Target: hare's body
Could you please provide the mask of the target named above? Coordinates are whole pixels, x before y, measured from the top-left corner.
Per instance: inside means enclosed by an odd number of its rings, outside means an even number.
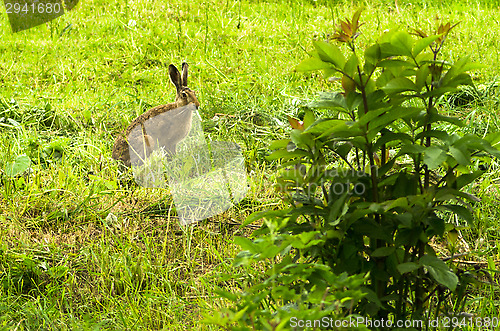
[[[157,106],[140,115],[132,121],[125,131],[123,136],[119,136],[115,141],[112,154],[113,158],[122,162],[127,167],[131,167],[130,147],[133,147],[139,158],[143,159],[149,155],[155,147],[162,147],[169,154],[175,154],[175,149],[178,142],[185,138],[191,129],[192,115],[192,108],[183,107],[191,103],[198,107],[199,103],[194,92],[187,87],[188,64],[183,63],[182,68],[182,76],[174,65],[169,65],[169,73],[171,81],[176,87],[177,94],[175,102],[170,104]]]

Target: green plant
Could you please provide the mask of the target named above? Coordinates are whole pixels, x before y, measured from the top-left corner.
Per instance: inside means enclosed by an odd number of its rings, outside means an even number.
[[[351,308],[352,312],[375,318],[412,319],[426,319],[450,312],[443,309],[443,299],[452,293],[455,313],[461,310],[468,281],[455,267],[437,256],[431,242],[454,230],[455,226],[450,220],[454,216],[474,224],[471,204],[477,203],[478,199],[462,190],[485,172],[476,168],[476,160],[487,162],[491,156],[500,157],[500,152],[492,146],[499,142],[500,134],[489,134],[484,140],[472,134],[460,135],[455,129],[463,125],[458,118],[441,114],[439,104],[442,97],[461,86],[473,84],[467,71],[479,68],[466,57],[453,63],[441,57],[446,37],[454,26],[449,23],[439,25],[435,34],[429,35],[420,30],[414,30],[415,39],[410,33],[394,30],[384,33],[378,41],[362,50],[357,44],[360,10],[346,21],[332,38],[346,45],[349,56],[345,57],[341,49],[331,42],[316,40],[310,57],[296,67],[297,71],[323,70],[325,78],[338,77],[341,83],[341,92],[325,92],[311,107],[337,112],[334,118],[317,118],[312,110],[307,110],[302,121],[289,118],[292,129],[289,139],[275,141],[270,147],[274,151],[269,159],[281,161],[283,170],[276,183],[290,205],[288,209],[257,214],[248,218],[247,224],[262,218],[265,222],[253,242],[239,239],[237,243],[244,249],[237,257],[237,265],[261,260],[265,256],[276,261],[263,284],[279,279],[281,287],[288,285],[275,273],[287,274],[289,268],[316,263],[336,273],[369,277],[362,288],[364,298]],[[288,302],[289,296],[276,296],[274,290],[278,285],[269,286],[250,287],[244,292],[244,296],[264,298],[277,310],[281,301]],[[238,305],[239,318],[268,313],[264,305],[256,307],[255,303]],[[295,280],[299,284],[303,276],[297,271]],[[330,280],[318,277],[327,287]]]
[[[301,262],[299,254],[293,254],[294,249],[316,247],[323,239],[319,232],[314,231],[292,234],[281,231],[291,223],[295,223],[297,215],[291,216],[285,211],[263,212],[267,216],[265,235],[254,241],[241,237],[236,237],[234,241],[244,249],[237,255],[235,266],[242,267],[240,274],[220,277],[217,281],[225,282],[233,278],[245,280],[238,286],[244,286],[246,291],[234,293],[223,288],[219,288],[215,291],[222,297],[236,303],[235,307],[225,309],[222,315],[208,316],[207,322],[233,330],[246,330],[250,327],[255,330],[280,330],[298,327],[324,327],[337,328],[363,317],[352,314],[352,310],[364,295],[359,287],[367,280],[363,274],[350,276],[345,272],[337,276],[328,265],[317,261]],[[248,275],[252,274],[250,266],[257,262],[266,272],[251,279],[247,279]],[[258,213],[248,219],[255,220],[264,214]],[[361,327],[356,330],[365,329]]]

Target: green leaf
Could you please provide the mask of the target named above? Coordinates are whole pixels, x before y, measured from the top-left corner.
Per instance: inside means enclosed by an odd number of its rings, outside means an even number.
[[[440,140],[447,144],[451,144],[455,141],[453,139],[457,140],[455,135],[450,135],[447,131],[437,130],[433,130],[427,131],[423,131],[415,136],[415,141],[425,137],[432,137]]]
[[[322,41],[314,41],[313,44],[316,49],[321,60],[332,64],[339,69],[343,69],[346,61],[344,56],[340,50],[336,45]]]
[[[306,151],[300,149],[296,149],[292,151],[282,150],[278,150],[274,152],[270,155],[265,158],[268,160],[275,160],[280,159],[287,160],[291,158],[300,157],[310,157],[313,155],[312,154]]]
[[[315,116],[313,112],[309,109],[308,108],[305,112],[304,118],[303,121],[304,124],[303,125],[304,129],[306,129],[312,124],[315,122]]]
[[[412,62],[407,61],[399,59],[388,59],[379,62],[378,66],[383,68],[400,67],[405,67],[414,68],[415,66],[416,65]]]
[[[319,134],[323,133],[326,130],[336,126],[342,124],[346,121],[343,120],[335,119],[320,119],[308,126],[304,133]]]
[[[278,185],[285,185],[286,182],[291,181],[296,185],[300,185],[303,184],[304,180],[304,173],[302,173],[295,168],[291,168],[293,169],[287,169],[282,172],[281,176],[278,180]]]
[[[255,212],[249,215],[246,219],[242,224],[241,226],[243,227],[247,225],[255,222],[264,218],[284,218],[287,214],[289,210],[285,209],[281,210],[270,210]]]
[[[498,149],[492,147],[490,143],[484,139],[478,138],[480,137],[470,134],[468,134],[464,136],[458,141],[457,140],[457,144],[465,144],[468,148],[469,149],[475,149],[479,151],[484,151],[489,153],[497,157],[500,157],[500,153]]]
[[[485,171],[477,170],[471,173],[460,175],[456,180],[457,185],[457,189],[460,189],[476,180],[478,178],[485,173],[483,172]]]
[[[433,36],[431,36],[420,39],[415,42],[412,52],[413,57],[415,57],[426,48],[432,44],[435,40],[439,38],[438,34]]]
[[[451,70],[446,73],[446,74],[441,81],[441,87],[444,88],[450,87],[451,88],[455,88],[459,86],[460,85],[464,85],[473,86],[473,82],[471,77],[469,74],[465,73],[459,74],[460,75],[455,75],[451,74]]]
[[[233,242],[237,245],[238,245],[244,250],[248,251],[252,253],[256,253],[256,246],[252,241],[245,237],[243,237],[237,236],[233,238]]]
[[[419,186],[418,179],[414,175],[410,175],[405,172],[400,172],[398,175],[396,180],[393,186],[393,197],[405,197],[412,196],[417,194],[417,187]]]
[[[289,139],[282,139],[278,140],[275,140],[270,144],[269,149],[271,150],[275,150],[282,149],[286,147],[290,141]]]
[[[496,146],[500,143],[500,132],[491,132],[493,133],[489,133],[484,139],[485,140],[491,144],[491,146],[499,150],[500,146]]]
[[[368,300],[373,303],[377,305],[377,307],[383,308],[383,304],[380,301],[377,295],[374,291],[367,287],[362,287],[361,290],[365,295]]]
[[[459,164],[465,166],[470,165],[471,161],[471,156],[467,149],[466,149],[464,145],[462,148],[458,148],[454,146],[450,146],[449,151],[450,153]]]
[[[337,225],[340,221],[340,217],[342,213],[345,202],[346,199],[349,193],[350,192],[346,192],[336,199],[330,208],[330,210],[328,216],[328,220],[329,224],[333,226]]]
[[[309,242],[315,238],[315,236],[319,235],[321,233],[318,231],[311,231],[307,232],[303,232],[297,235],[298,238],[300,238],[301,242],[305,244],[309,243]]]
[[[377,43],[365,49],[365,60],[370,63],[375,64],[381,59],[381,52],[380,45]]]
[[[435,201],[443,201],[454,200],[458,198],[456,197],[461,197],[468,200],[472,202],[479,202],[482,200],[477,197],[469,193],[463,192],[457,189],[453,189],[446,187],[437,190],[435,194]],[[461,175],[459,178],[462,177]]]
[[[339,71],[333,67],[333,64],[331,68],[327,68],[322,70],[323,74],[323,78],[326,79],[330,77],[331,77],[335,76],[339,74]]]
[[[405,210],[409,209],[410,205],[407,197],[401,197],[395,200],[391,200],[384,202],[384,211],[386,211],[386,212],[394,208],[401,207],[405,209]]]
[[[352,143],[348,142],[347,143],[341,144],[336,148],[335,149],[335,153],[336,153],[340,156],[345,159],[352,148],[353,147]]]
[[[443,236],[445,229],[445,221],[441,218],[434,214],[435,215],[429,215],[428,219],[427,220],[430,226],[427,230],[428,237],[439,236]]]
[[[479,69],[486,67],[485,65],[475,63],[470,61],[470,56],[466,56],[461,58],[452,65],[449,71],[449,73],[453,76],[460,75],[467,72],[468,71],[472,70]]]
[[[396,77],[388,82],[382,89],[387,93],[389,94],[394,93],[398,93],[406,91],[418,91],[417,86],[409,79],[405,77]]]
[[[470,210],[462,206],[458,205],[443,205],[435,207],[436,210],[440,210],[442,211],[447,210],[451,211],[458,216],[466,221],[467,221],[468,224],[472,226],[474,223],[474,218]]]
[[[391,255],[395,251],[395,247],[394,246],[391,246],[387,247],[381,247],[376,249],[371,253],[371,257],[383,257]]]
[[[380,58],[382,59],[394,56],[409,55],[410,55],[410,51],[405,50],[400,47],[396,46],[391,43],[381,43],[380,45],[380,49],[381,53]]]
[[[376,118],[372,120],[369,124],[369,129],[370,133],[368,135],[368,139],[372,139],[383,128],[387,127],[391,123],[400,118],[402,118],[415,115],[415,114],[420,113],[421,109],[416,107],[410,108],[412,107],[395,107],[397,108],[388,109],[383,115]]]
[[[458,283],[458,278],[456,274],[450,270],[446,263],[436,257],[429,255],[424,255],[419,261],[420,264],[426,267],[432,277],[440,284],[447,287],[454,292]]]
[[[408,262],[397,265],[396,269],[402,274],[415,271],[416,270],[420,268],[420,266],[418,263],[414,262]]]
[[[378,169],[378,172],[379,176],[385,176],[389,170],[393,169],[396,160],[396,156],[395,158],[393,158],[388,161]]]
[[[470,62],[464,64],[461,69],[464,72],[481,69],[487,68],[488,66],[484,64]],[[468,56],[467,59],[468,60],[469,60]]]
[[[349,110],[349,108],[344,97],[341,93],[332,93],[322,92],[318,101],[312,102],[308,104],[308,107],[314,108],[331,109],[337,109],[343,111]]]
[[[440,86],[442,87],[435,88],[427,92],[421,94],[421,95],[423,98],[436,97],[440,97],[445,94],[448,93],[453,93],[458,91],[458,88],[455,86]]]
[[[424,152],[426,148],[420,145],[416,144],[407,144],[403,145],[398,154],[399,157],[399,155],[410,154],[415,154],[422,153]]]
[[[430,74],[430,71],[428,65],[423,65],[416,71],[415,78],[415,82],[417,90],[417,91],[421,91],[424,86],[425,85]]]
[[[465,126],[465,124],[459,118],[451,116],[447,116],[436,113],[437,114],[431,114],[431,116],[429,120],[429,123],[433,123],[443,121],[443,122],[447,122],[455,125],[461,127]]]
[[[363,101],[363,99],[361,93],[354,92],[350,92],[346,97],[345,100],[347,107],[348,110],[352,111],[356,109]]]
[[[324,131],[318,138],[329,137],[327,136],[332,136],[340,138],[341,137],[343,138],[354,137],[362,135],[364,133],[358,128],[350,127],[344,122],[340,123],[339,123],[332,127]]]
[[[395,78],[395,76],[392,72],[391,70],[385,70],[383,71],[382,71],[378,78],[376,80],[376,86],[380,88],[382,88],[387,85],[388,82]]]
[[[239,298],[238,295],[235,294],[229,291],[226,291],[219,288],[214,288],[214,293],[218,294],[221,297],[229,300],[230,301],[237,302]],[[214,321],[218,319],[218,317],[214,317]],[[246,309],[245,310],[246,312]]]
[[[429,169],[433,170],[439,167],[442,163],[446,161],[447,155],[445,151],[440,148],[436,146],[432,146],[425,148],[424,154],[423,161],[428,167]]]
[[[7,162],[5,166],[4,171],[5,175],[9,177],[14,177],[25,172],[27,170],[28,170],[31,164],[31,161],[29,157],[25,155],[21,155],[16,158],[14,162]]]
[[[366,114],[362,114],[359,119],[359,120],[354,123],[352,127],[359,128],[366,130],[365,126],[371,122],[371,121],[385,113],[390,109],[388,108],[380,108],[378,109],[372,110],[367,112]]]
[[[293,131],[292,129],[290,136],[292,141],[297,147],[305,149],[309,148],[314,145],[314,140],[311,134],[309,133],[304,133],[300,130],[294,129]]]
[[[352,77],[356,74],[357,74],[357,70],[359,63],[358,59],[355,53],[353,53],[349,59],[345,64],[343,70],[344,68],[344,73]]]
[[[330,64],[321,60],[321,59],[315,57],[311,57],[311,58],[306,59],[301,62],[295,67],[295,71],[300,72],[314,71],[332,68],[334,67]]]
[[[405,55],[411,56],[412,54],[412,50],[413,40],[411,36],[406,32],[401,31],[396,33],[395,33],[391,39],[391,44],[396,47],[400,49],[403,53]]]
[[[387,132],[388,133],[383,133],[382,135],[377,141],[373,147],[373,150],[377,150],[384,144],[388,144],[386,143],[401,141],[401,142],[406,141],[412,142],[412,137],[409,135],[405,133],[401,133]]]

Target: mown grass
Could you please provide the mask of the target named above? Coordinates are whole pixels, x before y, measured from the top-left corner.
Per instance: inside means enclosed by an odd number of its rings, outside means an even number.
[[[286,115],[300,115],[302,102],[315,98],[316,92],[336,87],[317,74],[301,75],[293,72],[293,67],[304,58],[313,38],[326,38],[333,33],[334,21],[350,15],[356,6],[365,5],[361,42],[368,43],[386,29],[435,26],[435,17],[460,23],[450,36],[446,52],[451,60],[468,54],[486,68],[474,73],[475,83],[488,85],[498,77],[500,41],[496,37],[499,27],[497,2],[487,1],[431,2],[395,2],[259,1],[206,1],[202,3],[179,1],[88,1],[80,2],[76,9],[50,23],[12,35],[5,14],[0,21],[0,169],[23,153],[32,159],[31,171],[13,180],[2,174],[0,230],[0,326],[6,329],[78,329],[99,328],[122,329],[173,329],[202,328],[202,314],[213,314],[223,304],[212,290],[211,275],[232,271],[230,264],[236,250],[231,242],[233,235],[247,235],[251,229],[240,229],[237,225],[251,212],[280,205],[280,196],[271,189],[276,168],[265,160],[269,142],[282,136],[287,130]],[[121,175],[110,156],[114,137],[136,116],[152,106],[173,101],[175,92],[167,77],[168,63],[179,65],[184,60],[190,64],[190,87],[197,91],[207,138],[238,142],[244,149],[250,186],[246,199],[236,207],[218,216],[186,229],[179,227],[168,190],[139,188]],[[483,199],[475,208],[477,223],[474,229],[462,232],[478,260],[484,255],[499,259],[498,242],[498,169],[492,168],[484,180],[469,188]],[[458,114],[470,123],[463,131],[481,134],[498,130],[498,88],[492,87],[484,98],[473,97],[472,102],[459,107],[451,102],[443,108]],[[482,316],[498,316],[498,291],[495,287],[472,293],[470,310]]]

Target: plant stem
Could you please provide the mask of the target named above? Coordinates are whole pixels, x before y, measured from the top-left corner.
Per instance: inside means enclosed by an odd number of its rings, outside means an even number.
[[[423,301],[424,290],[422,282],[423,272],[422,268],[420,268],[417,274],[417,278],[415,284],[415,304],[416,302],[415,312],[417,313],[417,317],[418,317],[422,316],[424,300]],[[425,252],[425,245],[423,242],[419,241],[418,246],[417,259],[419,259],[424,256]]]
[[[370,167],[370,172],[372,188],[372,200],[377,203],[379,202],[378,187],[378,182],[376,173],[374,170],[376,166],[374,159],[373,146],[372,141],[369,141],[367,134],[369,127],[368,122],[366,125],[366,131],[364,135],[366,143],[366,153],[368,156]],[[382,280],[375,279],[375,277],[372,273],[371,277],[371,281],[378,298],[384,297],[386,291],[387,283]],[[365,89],[366,85],[363,81],[359,65],[357,68],[360,82],[359,88],[361,92],[362,96],[364,111],[365,115],[368,111],[368,100]],[[371,241],[370,245],[373,250],[384,246],[384,241],[376,238],[375,242]],[[375,258],[377,269],[384,270],[385,262],[383,258]],[[375,222],[380,225],[382,223],[380,214],[375,214]],[[382,315],[386,314],[385,310]]]
[[[372,184],[373,201],[378,203],[379,201],[377,185],[378,185],[376,174],[373,170],[375,167],[375,163],[373,155],[373,145],[371,141],[368,141],[368,138],[365,132],[365,138],[370,166],[370,172]],[[365,84],[363,84],[361,71],[359,65],[357,68],[360,81],[360,85],[359,87],[361,91],[363,103],[364,111],[365,115],[368,111],[368,102],[365,88]],[[368,122],[366,125],[366,131],[368,131]]]

